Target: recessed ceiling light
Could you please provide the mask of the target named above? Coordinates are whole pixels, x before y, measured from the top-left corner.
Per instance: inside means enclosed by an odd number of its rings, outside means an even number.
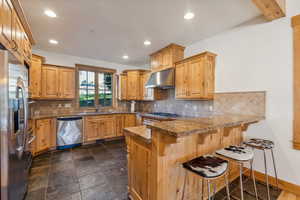
[[[144,43],[145,46],[147,46],[151,45],[151,41],[147,40],[145,40]]]
[[[53,39],[51,39],[50,38],[49,43],[54,44],[58,44],[58,41]]]
[[[191,12],[187,12],[184,16],[184,19],[188,20],[193,19],[195,15],[193,15],[195,14]]]
[[[56,13],[53,11],[48,9],[44,11],[44,14],[48,16],[49,17],[53,18],[57,17]]]
[[[122,59],[123,58],[124,59],[128,59],[130,57],[127,55],[123,55]]]

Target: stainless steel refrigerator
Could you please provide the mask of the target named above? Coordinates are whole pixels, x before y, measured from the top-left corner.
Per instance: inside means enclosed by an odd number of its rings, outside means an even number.
[[[28,149],[28,145],[34,138],[30,135],[30,131],[28,131],[28,68],[20,63],[14,56],[7,51],[0,48],[0,117],[1,151],[1,200],[22,200],[27,190],[27,183],[30,165],[32,160],[32,156]]]

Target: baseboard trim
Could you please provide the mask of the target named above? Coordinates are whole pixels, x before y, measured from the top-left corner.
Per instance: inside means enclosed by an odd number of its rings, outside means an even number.
[[[278,179],[278,187],[283,190],[290,192],[299,196],[300,196],[300,186],[280,179]],[[254,171],[255,177],[258,180],[265,183],[265,177],[264,173],[258,172],[259,171]],[[268,178],[269,178],[269,182],[271,185],[276,187],[276,178],[272,176],[269,175]],[[250,171],[248,169],[244,174],[248,176],[250,175]]]

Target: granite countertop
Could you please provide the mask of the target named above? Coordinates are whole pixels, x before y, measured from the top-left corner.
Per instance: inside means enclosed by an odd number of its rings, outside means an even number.
[[[79,112],[61,113],[53,113],[41,114],[30,117],[30,119],[34,120],[38,119],[49,118],[66,117],[75,116],[91,116],[102,115],[119,114],[136,114],[135,112],[123,111],[108,111],[104,112]]]
[[[136,127],[132,127],[124,128],[125,132],[125,135],[131,135],[139,137],[141,139],[147,143],[151,144],[151,129],[150,129],[145,126],[138,126]]]
[[[164,132],[176,137],[181,137],[186,136],[191,134],[195,134],[206,133],[210,131],[213,131],[219,128],[230,127],[244,124],[253,123],[260,121],[264,119],[264,117],[260,116],[243,115],[233,114],[222,114],[218,115],[213,115],[206,117],[184,118],[177,119],[172,121],[154,122],[147,124],[150,128],[161,130],[165,131]]]

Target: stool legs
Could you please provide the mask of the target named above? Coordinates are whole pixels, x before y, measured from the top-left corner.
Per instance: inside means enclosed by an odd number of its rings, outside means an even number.
[[[243,187],[243,176],[242,178],[243,174],[243,163],[241,163],[239,164],[240,168],[240,186],[241,196],[241,200],[244,200]]]
[[[268,200],[270,200],[270,195],[269,186],[268,171],[267,163],[266,158],[266,152],[267,151],[263,150],[264,155],[264,159],[265,173],[266,182],[267,186],[267,190]]]
[[[206,200],[204,198],[204,190],[205,186],[204,188],[205,184],[205,179],[203,177],[202,186],[202,200]]]
[[[251,174],[253,182],[254,188],[256,199],[257,200],[258,200],[258,196],[256,184],[254,172],[253,167],[253,158],[250,162]]]
[[[275,161],[274,156],[273,149],[271,149],[271,152],[273,164],[275,174],[276,180],[277,189],[279,189],[278,179],[276,165],[275,166]]]
[[[230,200],[230,197],[229,186],[228,173],[226,173],[224,177],[225,177],[226,190],[227,196],[227,200]]]
[[[210,191],[210,182],[211,181],[207,180],[207,184],[208,196],[208,200],[211,200]]]

